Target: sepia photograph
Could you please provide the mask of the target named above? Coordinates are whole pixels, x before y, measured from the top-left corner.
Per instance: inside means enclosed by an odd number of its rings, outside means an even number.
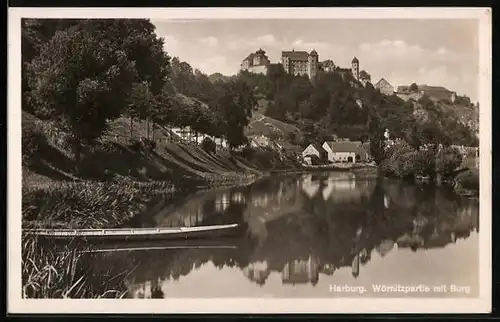
[[[491,10],[487,8],[350,8],[317,8],[119,9],[10,9],[9,13],[9,152],[8,268],[9,313],[326,313],[419,312],[478,313],[491,311],[491,38]]]

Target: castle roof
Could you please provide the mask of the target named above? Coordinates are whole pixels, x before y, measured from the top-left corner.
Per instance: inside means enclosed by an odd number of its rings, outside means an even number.
[[[352,61],[352,63],[359,63],[359,61],[355,56]]]
[[[312,56],[318,56],[318,53],[314,50],[316,49],[313,49],[310,54]]]
[[[256,54],[260,55],[264,55],[265,53],[265,51],[260,48],[257,52],[256,50]]]
[[[309,53],[305,51],[297,51],[293,50],[291,51],[282,51],[282,57],[288,57],[292,60],[299,61],[307,61],[309,56]]]

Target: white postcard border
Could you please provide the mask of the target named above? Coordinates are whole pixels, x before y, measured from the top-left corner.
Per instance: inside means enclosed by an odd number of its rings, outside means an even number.
[[[491,138],[492,81],[491,8],[455,8],[177,8],[173,9],[157,8],[9,8],[8,19],[8,139],[8,211],[7,223],[8,245],[7,253],[8,273],[7,277],[8,291],[7,303],[8,313],[204,313],[489,313],[491,309],[491,244],[491,195],[492,191],[491,156],[492,151]],[[25,18],[129,18],[176,19],[190,22],[194,19],[426,19],[478,19],[480,24],[479,57],[480,74],[479,78],[480,126],[480,228],[479,240],[480,294],[477,299],[404,299],[400,298],[382,299],[280,299],[236,298],[139,300],[130,299],[120,300],[102,299],[98,300],[78,299],[22,299],[21,270],[21,180],[22,176],[21,145],[21,20]]]

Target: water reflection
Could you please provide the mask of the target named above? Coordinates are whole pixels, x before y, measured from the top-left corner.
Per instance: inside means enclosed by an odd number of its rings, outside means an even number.
[[[204,192],[184,198],[174,206],[151,206],[148,213],[153,219],[142,223],[151,226],[192,226],[239,222],[248,232],[239,239],[220,242],[236,244],[233,248],[202,248],[108,253],[97,265],[107,265],[112,257],[123,265],[137,268],[126,280],[130,297],[147,298],[185,296],[248,296],[251,292],[276,296],[334,296],[327,291],[331,283],[362,283],[367,286],[373,283],[469,283],[472,288],[477,287],[477,241],[475,237],[478,230],[478,200],[464,198],[447,189],[430,186],[399,183],[386,180],[376,181],[357,178],[353,173],[336,173],[276,178],[256,183],[250,186]],[[256,285],[261,291],[252,289],[250,285]],[[290,291],[290,286],[300,291]],[[452,263],[468,263],[453,266]],[[308,287],[298,289],[299,284]],[[459,243],[466,238],[468,243]]]

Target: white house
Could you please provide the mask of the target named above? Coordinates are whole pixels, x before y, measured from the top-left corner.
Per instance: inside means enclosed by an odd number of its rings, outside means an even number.
[[[302,155],[304,161],[308,164],[312,164],[312,156],[316,156],[321,159],[321,158],[326,157],[326,152],[321,146],[311,143],[313,144],[310,144],[303,150]]]
[[[369,150],[367,152],[367,145],[359,141],[325,141],[322,146],[327,153],[329,162],[346,162],[351,163],[362,162],[366,162],[370,159]]]

